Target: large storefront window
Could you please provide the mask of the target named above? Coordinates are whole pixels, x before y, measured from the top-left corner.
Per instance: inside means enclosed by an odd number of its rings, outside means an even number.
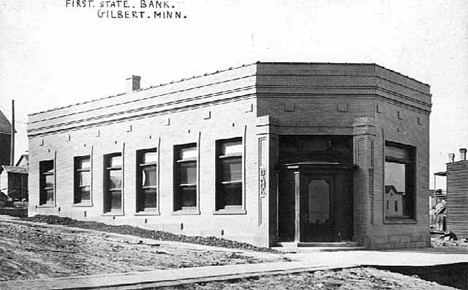
[[[414,147],[399,144],[391,142],[386,142],[385,151],[385,191],[384,195],[385,211],[385,219],[404,218],[415,218],[415,176]]]

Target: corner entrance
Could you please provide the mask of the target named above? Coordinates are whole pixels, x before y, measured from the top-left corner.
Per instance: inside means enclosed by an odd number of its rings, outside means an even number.
[[[285,165],[287,172],[282,174],[284,185],[281,192],[284,196],[280,196],[279,235],[282,242],[337,242],[352,241],[353,235],[353,171],[358,166],[337,163],[323,162],[303,162]],[[287,214],[287,210],[294,213],[294,218]],[[291,201],[292,194],[294,198],[294,205]]]

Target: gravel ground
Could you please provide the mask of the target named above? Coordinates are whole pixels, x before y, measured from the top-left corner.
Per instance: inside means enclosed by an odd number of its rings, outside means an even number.
[[[216,265],[259,263],[266,261],[238,252],[226,252],[218,250],[197,249],[164,243],[147,243],[138,239],[123,239],[109,233],[123,234],[159,240],[184,242],[235,249],[265,252],[276,252],[269,249],[256,247],[248,244],[210,237],[206,238],[174,235],[170,233],[146,230],[129,226],[112,226],[94,222],[85,222],[53,216],[37,216],[32,218],[26,218],[22,220],[69,226],[69,228],[47,227],[41,224],[20,224],[0,220],[0,281],[24,279],[50,278],[97,274],[118,273]],[[454,289],[414,277],[368,268],[354,268],[337,271],[320,271],[312,273],[258,277],[250,279],[240,279],[229,281],[183,285],[182,286],[158,288],[163,290],[184,289],[212,290],[217,289],[257,289],[264,290],[287,289],[420,289],[430,290],[435,289]],[[275,257],[267,261],[282,260],[281,255],[267,255]],[[76,228],[91,229],[99,232],[82,231]]]
[[[175,287],[168,287],[156,288],[162,290],[214,290],[223,289],[227,290],[236,289],[269,290],[282,290],[286,289],[295,290],[303,289],[316,290],[341,289],[354,290],[381,289],[404,289],[445,290],[456,289],[449,287],[440,285],[436,283],[423,280],[416,277],[406,276],[396,273],[369,268],[352,268],[339,271],[319,271],[311,273],[258,277],[251,279],[246,279],[218,282],[193,284],[183,285]]]
[[[73,228],[46,227],[40,224],[21,224],[4,221],[0,221],[0,281],[24,279],[31,279],[50,278],[113,273],[120,273],[161,269],[171,269],[217,265],[256,263],[264,262],[263,260],[238,252],[205,249],[201,248],[182,247],[178,244],[158,243],[146,243],[142,240],[136,239],[123,239],[105,232],[91,232]],[[276,259],[281,260],[280,255],[270,255]],[[129,233],[130,228],[124,227],[124,233]],[[135,232],[141,233],[137,228]]]

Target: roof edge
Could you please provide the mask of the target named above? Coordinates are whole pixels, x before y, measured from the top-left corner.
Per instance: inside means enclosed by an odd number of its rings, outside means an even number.
[[[228,71],[261,64],[272,64],[309,65],[353,65],[374,66],[378,67],[404,77],[412,80],[423,85],[430,87],[429,84],[420,81],[413,78],[390,69],[384,67],[375,63],[362,63],[332,62],[269,62],[258,61],[242,65],[219,70],[210,73],[206,73],[202,75],[198,75],[178,80],[151,86],[145,88],[141,88],[131,92],[137,92],[159,87],[173,84],[178,83],[189,80],[217,74]],[[113,98],[127,94],[127,92],[118,94],[90,100],[82,102],[74,103],[66,106],[58,107],[42,111],[27,114],[30,116],[34,116],[40,114],[54,111],[58,110],[72,107],[77,105],[81,105],[95,102],[106,99]]]

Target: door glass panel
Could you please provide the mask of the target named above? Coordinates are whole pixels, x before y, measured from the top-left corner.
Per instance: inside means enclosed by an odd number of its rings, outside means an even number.
[[[326,223],[330,222],[330,184],[325,180],[312,180],[308,186],[308,222],[311,224],[317,224]]]

